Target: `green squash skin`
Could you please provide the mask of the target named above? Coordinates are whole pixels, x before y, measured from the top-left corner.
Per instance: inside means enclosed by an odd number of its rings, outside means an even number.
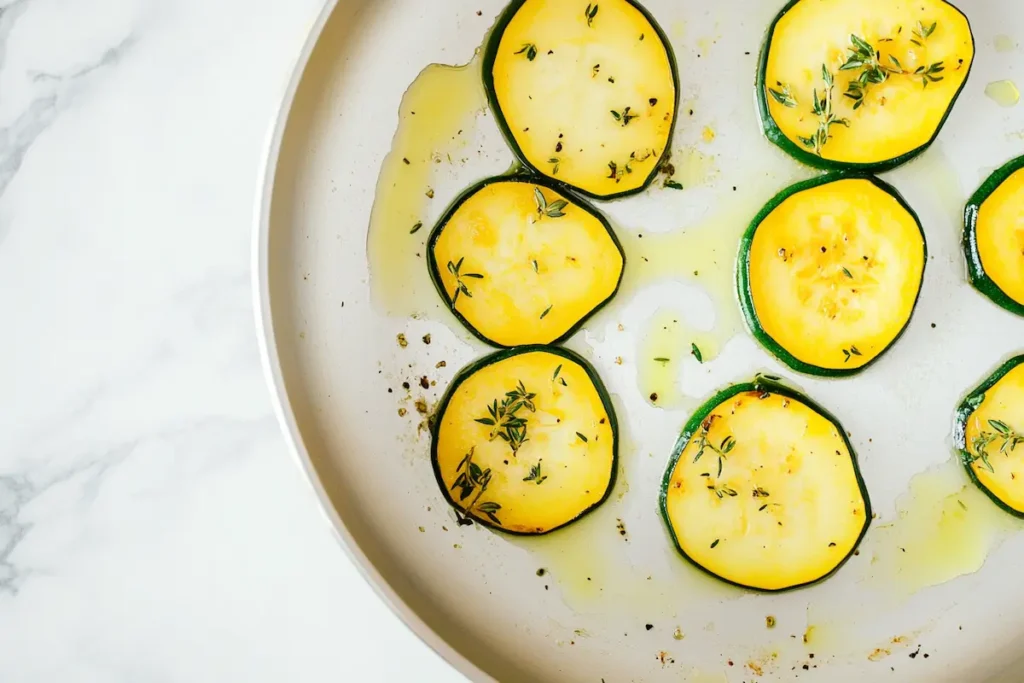
[[[435,256],[434,247],[445,227],[463,203],[480,190],[494,183],[513,182],[534,185],[562,194],[572,205],[587,212],[599,220],[606,230],[622,258],[623,266],[614,289],[608,297],[597,305],[557,339],[550,342],[551,345],[561,344],[571,337],[594,315],[607,305],[617,294],[622,282],[626,266],[626,255],[608,219],[588,203],[577,196],[566,186],[551,182],[546,178],[523,172],[509,174],[488,178],[475,184],[460,194],[448,208],[435,225],[426,243],[426,257],[429,274],[436,289],[448,308],[467,330],[484,343],[496,348],[510,348],[488,338],[475,327],[455,308],[443,282],[440,269]]]
[[[781,593],[799,589],[821,582],[834,574],[853,556],[868,530],[872,517],[872,508],[867,488],[860,471],[856,453],[841,424],[830,412],[803,394],[785,385],[776,377],[759,374],[750,382],[730,386],[720,391],[703,404],[686,423],[674,447],[662,481],[659,499],[659,508],[670,537],[677,551],[696,568],[721,581],[740,588],[763,593]],[[719,405],[741,393],[765,391],[792,399],[804,404],[835,425],[849,452],[860,492],[863,498],[865,507],[865,519],[863,527],[851,551],[830,571],[817,579],[793,586],[777,589],[768,589],[749,586],[731,581],[712,572],[699,564],[682,549],[671,523],[668,512],[668,496],[672,475],[683,451],[703,422]]]
[[[583,518],[604,504],[615,487],[619,465],[619,426],[610,395],[597,372],[588,361],[576,353],[565,348],[542,345],[531,345],[502,350],[476,360],[461,369],[454,377],[432,416],[430,457],[435,479],[445,499],[451,507],[480,525],[511,536],[543,536],[564,528]],[[452,397],[463,382],[482,368],[519,355],[533,352],[543,352],[563,358],[579,365],[584,369],[596,390],[605,410],[613,436],[611,471],[606,490],[600,499],[574,518],[559,526],[540,533],[523,532],[507,530],[494,524],[488,519],[483,519],[464,513],[452,496],[443,479],[438,462],[437,446],[440,427],[444,414]]]
[[[782,191],[768,202],[755,217],[741,239],[737,265],[737,295],[747,327],[756,340],[779,360],[794,371],[809,375],[830,378],[845,378],[861,373],[879,360],[899,341],[913,318],[923,287],[925,273],[927,269],[928,253],[927,241],[919,217],[895,188],[887,183],[867,173],[856,171],[837,171],[797,183]],[[756,231],[765,218],[784,201],[797,193],[834,182],[847,179],[862,179],[868,181],[894,198],[913,218],[921,235],[924,264],[916,298],[909,317],[903,327],[890,343],[870,361],[859,367],[844,369],[823,368],[806,363],[798,359],[767,334],[761,325],[755,309],[750,284],[749,261],[751,248]]]
[[[568,191],[594,200],[608,201],[638,194],[648,189],[669,157],[679,113],[680,85],[677,61],[669,39],[653,16],[635,0],[625,1],[640,12],[652,26],[667,55],[673,79],[674,95],[673,117],[664,149],[659,159],[642,185],[634,189],[608,195],[594,194],[549,176],[530,164],[511,131],[499,104],[493,81],[493,68],[502,37],[509,23],[527,0],[513,0],[499,17],[487,41],[482,62],[482,78],[490,109],[504,138],[518,160],[524,167],[545,178],[560,192]]]
[[[761,48],[756,78],[756,99],[759,119],[764,136],[771,142],[797,161],[812,167],[828,171],[855,170],[876,173],[882,173],[896,168],[912,160],[925,151],[937,138],[969,79],[974,60],[973,57],[966,76],[960,88],[950,102],[942,119],[929,140],[917,148],[894,158],[872,163],[858,163],[844,162],[826,159],[815,154],[795,141],[789,139],[778,126],[770,113],[768,101],[768,86],[766,76],[768,57],[777,24],[794,6],[804,0],[791,0],[780,12],[770,24]],[[966,15],[952,3],[945,2],[963,16],[967,23],[971,37],[972,49],[976,48],[973,31]]]
[[[1005,362],[979,386],[967,394],[957,409],[954,420],[953,437],[955,447],[960,460],[972,482],[1001,509],[1018,518],[1024,518],[1024,512],[1011,507],[999,498],[981,482],[971,465],[972,457],[968,450],[966,440],[966,433],[967,421],[984,400],[987,392],[1010,371],[1024,363],[1024,355],[1019,355]]]
[[[967,265],[969,281],[974,288],[1004,309],[1019,316],[1024,316],[1024,305],[1009,297],[987,274],[982,263],[977,243],[977,224],[982,204],[1014,173],[1024,167],[1024,155],[1012,160],[994,172],[969,199],[965,209],[964,220],[963,248]]]

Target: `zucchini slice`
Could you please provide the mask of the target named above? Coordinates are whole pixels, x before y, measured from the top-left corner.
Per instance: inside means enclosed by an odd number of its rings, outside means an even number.
[[[922,152],[934,141],[966,82],[975,55],[974,41],[969,21],[956,7],[942,0],[791,0],[770,25],[761,53],[757,82],[757,97],[762,127],[767,138],[799,161],[823,169],[853,168],[880,172],[901,165]]]
[[[634,0],[604,0],[592,3],[561,0],[513,0],[500,18],[485,50],[483,77],[491,108],[510,146],[524,164],[591,197],[607,199],[641,191],[648,186],[669,149],[678,106],[678,77],[675,59],[667,38],[647,11]]]
[[[543,180],[516,175],[487,179],[462,194],[437,224],[428,241],[428,266],[437,290],[463,324],[482,341],[498,347],[555,343],[565,340],[615,295],[622,278],[626,258],[607,220],[589,205]]]
[[[1006,310],[1024,316],[1024,155],[1008,163],[991,175],[969,200],[965,213],[964,247],[970,280],[974,287]]]
[[[867,530],[871,516],[870,501],[851,446],[841,425],[831,414],[800,393],[779,383],[776,378],[757,376],[753,382],[729,387],[704,404],[683,428],[662,483],[660,508],[672,539],[684,557],[708,573],[734,585],[765,591],[787,590],[820,581],[836,571],[854,552]]]
[[[796,371],[819,376],[842,377],[860,372],[893,345],[908,325],[921,289],[927,255],[925,238],[918,217],[893,187],[874,177],[851,173],[834,173],[798,183],[773,198],[757,215],[741,241],[737,272],[738,296],[748,325],[755,338],[780,360]]]
[[[1007,361],[991,376],[964,399],[957,411],[954,429],[954,440],[964,465],[975,484],[1001,508],[1018,517],[1024,517],[1024,354]]]
[[[457,374],[440,404],[433,427],[431,456],[435,477],[448,502],[456,509],[461,523],[475,522],[512,534],[534,535],[547,533],[575,521],[602,504],[612,490],[617,472],[618,426],[610,398],[595,370],[580,356],[563,348],[531,346],[501,351],[474,362]]]

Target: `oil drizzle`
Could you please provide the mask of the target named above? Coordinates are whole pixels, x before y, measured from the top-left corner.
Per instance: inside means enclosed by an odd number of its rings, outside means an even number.
[[[891,589],[906,597],[927,587],[939,585],[981,569],[990,552],[1008,535],[1022,528],[1022,523],[999,509],[968,480],[959,463],[951,461],[917,475],[912,479],[908,492],[897,501],[897,517],[892,522],[876,525],[871,533],[873,556],[870,573],[885,590]]]
[[[478,116],[487,110],[486,98],[479,72],[479,59],[475,59],[465,66],[429,65],[417,77],[405,93],[400,106],[398,127],[390,151],[382,163],[371,214],[367,243],[371,291],[375,304],[389,314],[404,316],[419,314],[437,306],[439,301],[428,275],[424,257],[425,244],[432,227],[429,222],[438,211],[430,206],[438,175],[453,163],[452,157],[470,141]]]

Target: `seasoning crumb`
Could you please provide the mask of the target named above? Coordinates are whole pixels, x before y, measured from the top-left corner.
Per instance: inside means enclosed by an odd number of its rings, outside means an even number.
[[[408,381],[402,383],[402,385],[403,389],[408,390],[412,387]]]
[[[438,369],[446,367],[447,363],[443,359],[436,364],[435,368],[439,368]]]
[[[625,330],[625,329],[624,325],[620,323],[617,327],[618,331],[621,332]]]
[[[536,575],[539,577],[543,577],[546,573],[546,569],[542,568],[541,568],[536,571]]]
[[[419,382],[421,387],[425,389],[429,389],[430,387],[430,381],[426,376],[422,376]]]
[[[417,399],[415,402],[415,406],[418,413],[423,414],[427,414],[428,408],[425,400],[421,399]]]
[[[658,398],[658,394],[656,392],[650,394],[650,400],[653,402],[657,402]]]
[[[405,408],[399,408],[397,412],[400,417],[404,417],[407,413],[407,409]]]
[[[411,162],[406,158],[404,156],[402,160],[404,164],[409,165],[410,165]]]
[[[651,631],[654,627],[653,624],[648,623],[648,624],[645,625],[645,627],[647,631]]]
[[[682,628],[677,627],[674,632],[672,637],[676,640],[682,640],[684,637],[684,635],[681,629]]]
[[[428,188],[425,194],[426,194],[427,198],[432,199],[433,199],[435,194],[433,189],[432,188]]]
[[[422,338],[423,343],[427,345],[431,344],[431,335],[427,332]]]
[[[397,335],[397,342],[401,348],[405,348],[408,346],[408,342],[403,332]]]
[[[305,339],[306,337],[306,333],[304,332],[300,332],[299,334],[299,338],[301,339]]]
[[[774,616],[770,615],[766,617],[766,627],[770,629],[774,628],[776,624],[776,620]]]
[[[618,365],[622,365],[623,363],[623,359],[621,356],[617,356],[615,359],[615,363]]]
[[[423,526],[419,526],[418,529],[420,533],[425,533],[425,529]]]
[[[624,523],[622,519],[618,517],[616,527],[620,536],[622,536],[628,543],[628,534]]]
[[[892,653],[887,649],[881,648],[877,648],[867,656],[870,661],[879,661],[890,655]]]

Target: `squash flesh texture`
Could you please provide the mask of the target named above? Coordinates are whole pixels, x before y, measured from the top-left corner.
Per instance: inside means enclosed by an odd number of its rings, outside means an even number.
[[[970,454],[978,455],[974,445],[975,439],[983,432],[994,433],[990,420],[1001,421],[1017,432],[1024,433],[1024,365],[1019,365],[1008,372],[987,391],[982,402],[967,420],[965,430],[967,449]],[[979,458],[970,464],[980,483],[1010,508],[1024,513],[1024,445],[1019,445],[1011,451],[999,452],[1003,441],[996,441],[988,446],[989,461],[996,472],[990,472]]]
[[[453,297],[458,281],[446,265],[464,259],[459,274],[473,273],[485,276],[477,279],[461,277],[473,296],[460,295],[454,307],[485,337],[504,346],[549,343],[559,338],[615,293],[624,267],[623,257],[604,224],[594,215],[570,202],[562,210],[564,217],[539,216],[535,189],[542,193],[549,206],[564,197],[552,190],[529,183],[508,181],[489,184],[463,203],[446,223],[434,246],[435,260],[446,292]]]
[[[845,179],[802,191],[787,198],[766,217],[756,230],[749,256],[749,281],[755,311],[763,331],[801,362],[830,369],[853,369],[867,364],[890,345],[910,319],[919,291],[925,260],[924,240],[914,218],[897,200],[865,179]],[[843,353],[855,347],[861,355]]]
[[[492,70],[495,94],[511,133],[528,162],[543,173],[599,197],[640,189],[665,152],[675,115],[675,86],[670,58],[656,31],[643,14],[624,0],[603,0],[589,27],[585,14],[586,5],[560,0],[527,0],[509,23],[502,36]],[[515,54],[528,44],[537,45],[537,56],[531,62],[524,53]],[[610,112],[622,113],[628,106],[632,117],[626,125]],[[608,163],[615,162],[618,174],[612,172]]]
[[[461,460],[473,448],[473,462],[492,471],[492,479],[479,503],[494,502],[502,505],[497,514],[501,528],[521,533],[543,533],[570,522],[603,499],[611,481],[614,462],[614,434],[603,401],[586,372],[578,363],[558,355],[540,351],[521,354],[483,367],[464,381],[452,396],[441,419],[436,456],[442,477],[454,500],[467,507],[474,497],[459,501],[459,490],[453,487]],[[492,428],[474,421],[488,416],[487,406],[515,388],[519,380],[534,397],[536,412],[521,409],[517,414],[527,419],[527,439],[516,455],[502,438],[489,439]],[[544,482],[524,481],[539,461]],[[587,437],[586,443],[577,436],[577,431]],[[552,378],[559,365],[559,379]]]
[[[1020,169],[1009,176],[981,205],[976,226],[976,236],[981,263],[988,277],[1009,297],[1024,306],[1024,169]]]
[[[967,76],[975,52],[968,21],[956,8],[941,0],[803,0],[788,11],[777,23],[769,50],[764,87],[779,89],[778,82],[789,86],[798,106],[787,107],[765,92],[771,116],[785,136],[803,149],[798,137],[812,137],[819,125],[812,109],[815,88],[823,98],[822,64],[826,64],[835,77],[833,108],[836,117],[848,119],[850,126],[833,125],[830,130],[832,137],[822,148],[822,158],[838,162],[866,164],[892,160],[928,144],[941,124]],[[881,52],[881,65],[895,67],[888,55],[894,56],[905,71],[943,61],[946,70],[938,74],[943,80],[923,86],[920,76],[892,74],[884,83],[869,85],[864,104],[854,111],[855,100],[844,96],[850,82],[860,75],[861,69],[839,71],[848,57],[853,33]],[[936,29],[923,41],[912,33],[919,21],[927,27],[936,22]]]
[[[667,495],[667,514],[682,550],[697,564],[728,581],[758,589],[777,590],[812,582],[831,572],[854,550],[866,522],[865,504],[849,449],[834,424],[798,400],[772,393],[764,399],[758,392],[746,392],[730,398],[709,413],[708,442],[718,446],[730,435],[737,443],[724,460],[721,478],[717,477],[717,454],[708,449],[695,464],[699,433],[685,446],[672,475]],[[713,489],[732,488],[738,495],[719,497]],[[756,488],[767,494],[754,496]]]

